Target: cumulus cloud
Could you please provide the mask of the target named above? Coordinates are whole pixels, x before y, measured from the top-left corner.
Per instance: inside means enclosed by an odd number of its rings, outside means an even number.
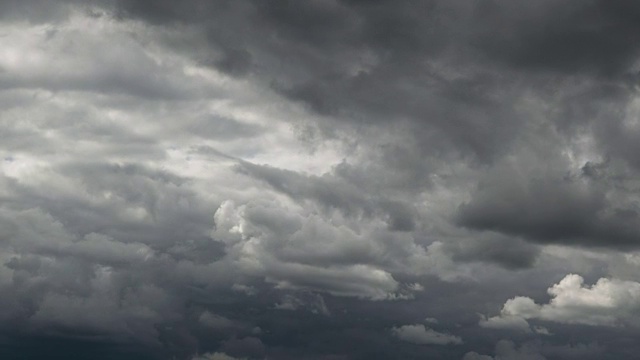
[[[426,255],[426,251],[417,245],[410,235],[389,231],[384,223],[377,221],[359,224],[359,229],[353,228],[349,221],[339,214],[335,214],[329,219],[314,213],[312,208],[289,204],[276,198],[239,205],[231,201],[224,202],[215,213],[216,227],[211,236],[227,244],[228,254],[248,273],[261,274],[278,287],[284,289],[302,289],[326,291],[334,295],[363,297],[378,300],[408,297],[411,291],[408,285],[409,293],[402,293],[400,285],[388,271],[398,269],[411,272],[410,264],[395,262],[405,258],[414,262]],[[387,260],[385,254],[394,253],[396,257]]]
[[[459,345],[463,343],[462,339],[460,337],[444,333],[441,333],[428,328],[421,324],[417,324],[415,325],[404,325],[399,327],[395,327],[391,330],[394,336],[403,341],[404,341],[420,345]]]
[[[640,304],[640,283],[616,279],[602,278],[590,286],[585,286],[583,278],[579,275],[569,274],[558,283],[548,288],[548,294],[552,297],[547,304],[538,304],[528,297],[518,296],[506,301],[499,315],[481,321],[480,325],[489,328],[504,328],[519,329],[529,331],[528,320],[533,319],[570,324],[582,324],[596,326],[615,326],[638,323],[634,315]]]

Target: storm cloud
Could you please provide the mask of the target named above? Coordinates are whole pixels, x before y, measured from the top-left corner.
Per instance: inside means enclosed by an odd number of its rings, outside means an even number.
[[[1,359],[61,358],[96,359],[483,359],[633,359],[637,353],[640,249],[640,102],[637,95],[640,70],[640,6],[629,0],[315,1],[28,0],[0,2],[0,354]]]

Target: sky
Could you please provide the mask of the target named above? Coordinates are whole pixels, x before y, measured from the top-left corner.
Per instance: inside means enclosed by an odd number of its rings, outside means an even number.
[[[443,359],[471,360],[636,359],[640,349],[640,21],[640,3],[629,0],[85,0],[1,0],[0,13],[0,359],[271,360]]]

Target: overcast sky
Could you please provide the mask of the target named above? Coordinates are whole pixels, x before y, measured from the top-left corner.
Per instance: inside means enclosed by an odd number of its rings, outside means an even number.
[[[0,0],[0,359],[249,360],[445,359],[476,360],[638,359],[640,328],[640,2],[629,0],[219,0]]]

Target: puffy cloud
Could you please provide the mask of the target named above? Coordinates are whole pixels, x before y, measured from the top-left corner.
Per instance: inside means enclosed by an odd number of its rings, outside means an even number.
[[[378,300],[409,297],[411,291],[403,293],[399,283],[391,275],[390,270],[412,272],[411,264],[401,263],[407,259],[415,263],[427,252],[413,241],[410,235],[391,232],[383,222],[375,221],[368,224],[363,223],[354,228],[348,220],[337,214],[328,219],[313,213],[312,208],[287,205],[276,199],[239,205],[225,201],[215,213],[216,227],[211,236],[227,244],[228,254],[243,269],[251,274],[265,276],[268,281],[283,289],[304,289],[326,291],[334,295],[353,296]],[[395,254],[392,259],[384,254]]]
[[[625,324],[638,324],[634,314],[640,305],[640,283],[632,281],[604,278],[599,279],[593,286],[585,286],[583,277],[575,274],[569,274],[559,282],[548,289],[548,294],[552,297],[548,304],[536,304],[532,298],[519,296],[506,301],[499,315],[480,322],[481,326],[492,328],[515,328],[529,331],[527,320],[533,319],[570,324],[582,324],[596,326],[617,326]]]
[[[421,345],[459,345],[463,343],[460,337],[444,333],[441,333],[428,328],[421,324],[417,324],[415,325],[404,325],[399,327],[395,327],[391,330],[394,336],[403,341]]]

